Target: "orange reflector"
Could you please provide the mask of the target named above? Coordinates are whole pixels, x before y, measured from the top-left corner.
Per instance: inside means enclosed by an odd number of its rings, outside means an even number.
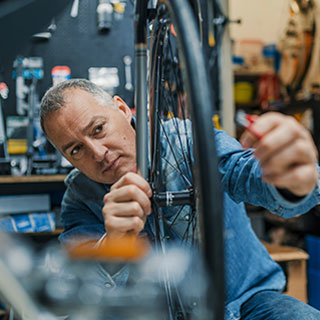
[[[177,35],[174,27],[173,24],[170,24],[170,30],[173,36],[176,37]]]
[[[139,260],[147,254],[149,250],[149,246],[148,241],[144,238],[138,237],[131,235],[129,235],[124,237],[116,239],[108,239],[108,236],[103,240],[99,246],[96,246],[96,242],[92,241],[86,242],[85,243],[69,245],[67,248],[68,253],[72,258],[83,259],[123,261],[124,260]]]
[[[208,43],[210,47],[214,47],[215,45],[215,39],[213,34],[209,34],[208,39]]]

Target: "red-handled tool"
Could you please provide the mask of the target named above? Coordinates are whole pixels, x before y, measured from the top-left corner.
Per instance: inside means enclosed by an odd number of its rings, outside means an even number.
[[[252,126],[255,121],[255,117],[252,117],[254,116],[248,114],[241,110],[239,110],[236,115],[236,123],[244,127],[251,133],[259,139],[260,139],[264,136],[263,135],[259,133],[254,129],[253,130]]]

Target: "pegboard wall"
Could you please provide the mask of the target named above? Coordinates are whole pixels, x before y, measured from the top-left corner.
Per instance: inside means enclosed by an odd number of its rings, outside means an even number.
[[[96,11],[99,0],[79,0],[79,9],[77,17],[73,18],[71,14],[72,0],[62,13],[54,18],[56,29],[49,40],[30,40],[28,44],[13,56],[8,59],[1,67],[0,72],[0,81],[6,82],[9,88],[9,98],[4,101],[3,111],[5,116],[16,114],[16,98],[15,81],[12,77],[12,65],[17,55],[25,57],[42,57],[44,62],[44,78],[40,80],[37,86],[37,92],[40,98],[41,98],[47,89],[52,86],[51,71],[54,66],[59,65],[66,65],[71,68],[71,78],[88,78],[88,69],[91,67],[117,67],[120,80],[120,84],[115,93],[121,96],[127,102],[129,106],[133,107],[133,91],[129,91],[124,88],[125,82],[125,73],[123,57],[129,55],[133,58],[134,43],[133,24],[133,5],[131,1],[127,0],[125,11],[122,20],[113,20],[112,29],[107,33],[99,33],[97,26],[97,16]],[[133,63],[131,73],[133,77]],[[39,30],[40,33],[47,30]],[[47,22],[49,27],[50,21]]]

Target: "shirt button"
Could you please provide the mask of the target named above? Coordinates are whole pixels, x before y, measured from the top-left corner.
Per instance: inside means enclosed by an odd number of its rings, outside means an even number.
[[[186,221],[189,221],[190,219],[190,215],[186,215],[185,218]]]
[[[106,284],[105,282],[105,287],[110,288],[113,286],[111,283],[107,282]]]

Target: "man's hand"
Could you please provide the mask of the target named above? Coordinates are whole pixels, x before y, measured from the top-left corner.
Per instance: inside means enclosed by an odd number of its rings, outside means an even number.
[[[114,238],[121,237],[129,233],[137,235],[143,230],[147,217],[151,212],[151,203],[149,198],[152,196],[152,191],[147,181],[138,174],[130,172],[121,177],[111,188],[110,192],[104,196],[104,206],[102,211],[104,218],[104,223],[108,238]]]
[[[260,160],[262,171],[263,169],[263,180],[279,188],[287,189],[297,196],[302,196],[306,195],[313,190],[316,185],[318,178],[318,172],[316,164],[318,154],[312,138],[308,130],[298,123],[293,117],[280,114],[280,113],[271,112],[258,117],[252,125],[253,132],[256,132],[263,137],[260,139],[246,130],[242,136],[240,141],[244,148],[255,148],[254,156]]]

